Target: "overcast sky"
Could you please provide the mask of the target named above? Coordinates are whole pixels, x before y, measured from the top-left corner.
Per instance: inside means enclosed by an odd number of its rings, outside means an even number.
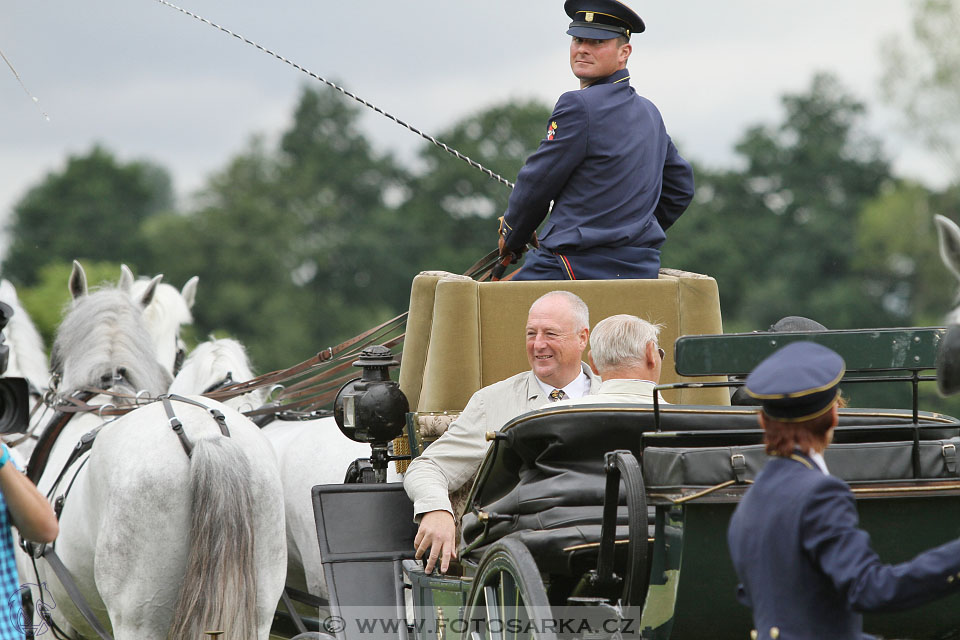
[[[154,0],[3,0],[0,49],[19,74],[26,91],[0,59],[0,217],[5,218],[15,201],[49,172],[61,169],[68,154],[83,154],[99,142],[124,160],[149,159],[170,170],[179,196],[188,195],[246,145],[253,134],[275,135],[287,126],[302,85],[317,81],[246,44]],[[577,87],[568,67],[568,21],[560,0],[378,0],[334,2],[327,0],[176,0],[179,5],[244,36],[341,85],[434,136],[462,117],[507,99],[536,98],[551,106],[561,92]],[[880,50],[884,37],[907,33],[911,4],[908,0],[627,0],[647,22],[647,32],[633,38],[634,51],[629,67],[635,88],[660,106],[668,129],[684,156],[717,168],[733,164],[733,145],[748,125],[781,121],[780,95],[807,89],[815,71],[831,71],[871,109],[871,130],[882,137],[899,173],[936,185],[944,179],[939,161],[908,145],[895,129],[893,114],[879,102]],[[372,139],[404,158],[410,159],[423,140],[371,111],[363,120]]]

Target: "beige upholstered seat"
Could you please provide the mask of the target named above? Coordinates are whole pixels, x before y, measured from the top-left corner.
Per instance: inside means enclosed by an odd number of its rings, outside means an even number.
[[[714,279],[702,275],[663,269],[658,280],[554,281],[526,282],[476,282],[465,277],[439,272],[425,272],[414,278],[399,383],[410,403],[411,411],[424,412],[460,411],[477,389],[528,369],[523,339],[526,317],[530,304],[543,294],[556,289],[565,289],[582,297],[590,308],[591,325],[613,314],[630,313],[662,325],[661,344],[667,353],[660,383],[681,382],[673,367],[673,342],[681,335],[722,333],[718,288]],[[675,404],[729,404],[729,394],[726,388],[672,390],[663,394],[668,401]]]

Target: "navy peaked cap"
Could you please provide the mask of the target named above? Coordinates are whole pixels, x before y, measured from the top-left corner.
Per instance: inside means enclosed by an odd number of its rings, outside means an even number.
[[[840,355],[823,345],[806,341],[799,341],[788,344],[767,357],[748,375],[744,387],[748,395],[761,401],[764,413],[777,420],[790,422],[808,420],[822,415],[832,406],[839,392],[839,384],[845,372],[845,363]]]
[[[575,37],[604,40],[624,36],[628,38],[634,33],[642,33],[645,29],[644,22],[634,11],[624,4],[616,0],[566,0],[564,7],[566,13],[574,21],[570,24],[567,34]]]

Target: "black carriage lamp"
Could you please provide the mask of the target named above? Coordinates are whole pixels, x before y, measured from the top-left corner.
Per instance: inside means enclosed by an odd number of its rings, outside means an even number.
[[[399,364],[388,347],[375,345],[363,350],[353,365],[362,369],[361,376],[346,383],[339,391],[334,402],[334,417],[341,431],[352,440],[371,444],[370,464],[373,468],[376,482],[386,482],[386,466],[393,460],[409,459],[409,456],[391,456],[388,450],[388,443],[403,433],[409,405],[407,398],[400,389],[398,383],[390,379],[389,368]]]

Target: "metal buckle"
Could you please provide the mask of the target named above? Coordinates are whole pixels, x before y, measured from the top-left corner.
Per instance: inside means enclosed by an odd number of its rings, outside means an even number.
[[[735,453],[730,456],[731,467],[737,484],[741,484],[743,483],[746,470],[746,460],[744,455],[740,453]]]

